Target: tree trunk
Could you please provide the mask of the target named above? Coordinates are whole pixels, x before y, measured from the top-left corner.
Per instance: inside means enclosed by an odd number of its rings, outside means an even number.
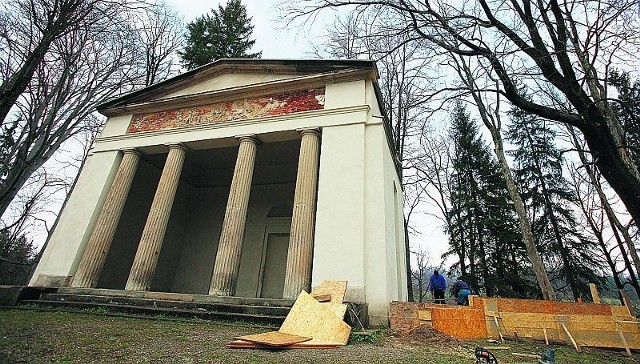
[[[413,287],[412,282],[412,275],[410,258],[409,239],[408,228],[408,222],[405,216],[404,221],[404,230],[405,250],[405,254],[407,281],[407,288],[408,296],[407,300],[410,302],[414,301]]]
[[[573,143],[576,147],[581,162],[585,167],[591,183],[596,190],[601,201],[604,210],[608,218],[612,224],[612,228],[617,229],[623,234],[625,244],[626,244],[632,259],[636,272],[640,272],[640,257],[639,257],[633,241],[627,231],[617,217],[603,190],[597,177],[596,177],[584,152],[581,148],[578,138],[571,126],[567,127],[567,128],[573,140]],[[628,209],[635,221],[636,225],[640,222]],[[636,197],[640,199],[640,192]],[[618,192],[618,196],[622,199],[622,197]],[[599,166],[599,169],[602,174],[602,170]],[[637,206],[640,210],[640,206]]]
[[[514,204],[515,209],[518,216],[519,224],[525,246],[533,267],[542,295],[545,300],[556,300],[555,294],[534,241],[532,232],[522,199],[515,185],[515,183],[504,154],[502,141],[497,131],[491,128],[491,132],[495,147],[495,151],[502,169],[510,196]]]

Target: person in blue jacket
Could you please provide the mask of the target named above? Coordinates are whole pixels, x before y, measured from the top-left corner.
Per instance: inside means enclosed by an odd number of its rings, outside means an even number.
[[[457,305],[469,305],[468,297],[471,293],[470,287],[467,283],[463,281],[463,277],[458,277],[453,287],[453,292],[454,296],[457,300]]]
[[[436,304],[445,304],[444,296],[446,288],[446,280],[443,275],[439,274],[439,270],[435,270],[433,274],[431,275],[429,284],[428,288],[431,292]]]

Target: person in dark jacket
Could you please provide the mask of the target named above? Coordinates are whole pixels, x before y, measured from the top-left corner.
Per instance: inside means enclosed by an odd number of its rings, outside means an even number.
[[[468,297],[471,293],[470,287],[467,283],[463,281],[463,277],[458,277],[453,287],[453,292],[454,296],[457,300],[457,305],[469,305]]]
[[[431,275],[429,284],[428,288],[431,292],[436,304],[445,304],[444,296],[446,288],[446,280],[443,275],[439,274],[439,270],[435,270],[433,274]]]

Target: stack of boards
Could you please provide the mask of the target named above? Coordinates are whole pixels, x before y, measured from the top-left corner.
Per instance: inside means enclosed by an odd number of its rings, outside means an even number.
[[[348,306],[343,303],[347,281],[325,281],[309,294],[305,290],[301,292],[279,330],[260,334],[241,336],[225,346],[229,348],[289,349],[308,348],[333,348],[346,345],[352,328],[343,321]]]

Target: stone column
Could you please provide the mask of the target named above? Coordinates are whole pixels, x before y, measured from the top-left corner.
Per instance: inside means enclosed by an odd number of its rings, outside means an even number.
[[[210,295],[227,296],[234,296],[237,283],[245,226],[256,152],[258,140],[253,136],[241,136],[240,144],[226,210],[215,262],[209,293]]]
[[[304,130],[300,132],[302,137],[294,199],[294,205],[291,226],[290,240],[289,244],[283,298],[296,299],[302,289],[309,291],[311,280],[311,270],[313,250],[313,239],[317,190],[319,155],[319,130]]]
[[[133,149],[123,151],[124,154],[95,225],[88,241],[78,268],[74,277],[72,284],[73,287],[80,287],[95,288],[97,284],[100,273],[101,273],[123,210],[133,179],[135,175],[140,157],[140,153]]]
[[[125,288],[127,290],[149,290],[157,264],[159,255],[161,249],[179,181],[187,149],[182,144],[171,145],[151,207],[132,266]]]

